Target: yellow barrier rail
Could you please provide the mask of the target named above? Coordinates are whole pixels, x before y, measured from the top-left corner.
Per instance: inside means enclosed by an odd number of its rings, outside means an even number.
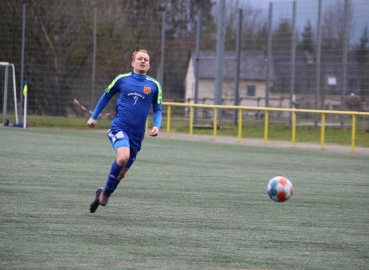
[[[356,118],[358,115],[369,116],[369,112],[347,111],[325,110],[294,109],[269,107],[263,107],[224,105],[191,104],[190,103],[163,102],[163,106],[167,106],[167,122],[166,133],[168,137],[170,134],[171,110],[172,107],[189,107],[190,111],[189,127],[190,127],[189,135],[192,139],[193,132],[194,110],[195,107],[202,108],[213,108],[213,132],[214,140],[216,140],[218,122],[217,122],[219,109],[234,109],[238,110],[238,142],[241,142],[242,134],[242,114],[244,110],[251,110],[264,111],[264,144],[267,144],[268,138],[269,112],[273,111],[284,112],[292,112],[292,147],[295,147],[296,129],[296,117],[297,113],[308,113],[321,114],[321,132],[320,141],[321,149],[324,150],[325,128],[325,114],[346,115],[352,115],[352,122],[351,129],[352,127],[351,140],[351,152],[354,153],[355,145],[356,123]]]

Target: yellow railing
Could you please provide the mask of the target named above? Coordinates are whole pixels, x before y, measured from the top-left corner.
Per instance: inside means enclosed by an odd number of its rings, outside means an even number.
[[[324,149],[325,129],[325,114],[348,115],[352,115],[351,149],[352,153],[354,153],[355,145],[356,117],[358,115],[369,116],[369,112],[346,111],[326,110],[291,109],[285,108],[260,107],[246,106],[236,106],[218,105],[196,104],[185,103],[163,102],[163,106],[167,106],[167,120],[166,133],[168,137],[170,134],[171,112],[171,107],[189,107],[190,113],[189,135],[192,139],[193,132],[194,110],[195,107],[202,108],[213,108],[213,132],[214,140],[216,140],[217,130],[218,109],[234,109],[238,110],[238,142],[241,142],[242,134],[242,114],[243,110],[251,110],[264,111],[264,144],[267,144],[268,138],[269,112],[273,111],[284,112],[292,112],[292,147],[295,147],[296,129],[296,113],[310,113],[321,114],[321,128],[320,145],[322,150]]]

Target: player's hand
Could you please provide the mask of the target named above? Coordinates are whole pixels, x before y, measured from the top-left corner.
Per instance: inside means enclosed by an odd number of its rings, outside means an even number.
[[[89,128],[93,128],[96,124],[97,120],[96,120],[92,118],[91,118],[87,121],[87,125],[91,127]]]
[[[155,137],[158,136],[159,132],[159,128],[157,127],[153,127],[149,134],[149,136]]]

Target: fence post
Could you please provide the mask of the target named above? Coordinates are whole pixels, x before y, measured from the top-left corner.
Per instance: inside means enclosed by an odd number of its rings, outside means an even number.
[[[95,83],[95,79],[96,61],[96,50],[97,44],[96,40],[97,32],[97,8],[94,8],[94,20],[93,39],[93,54],[92,79],[91,93],[90,108],[92,109],[94,106],[94,101]]]
[[[348,0],[345,0],[344,17],[344,34],[343,63],[343,78],[341,98],[341,110],[344,111],[345,107],[345,100],[347,84],[347,57],[348,37]],[[345,115],[341,115],[341,129],[345,128],[344,127],[344,123]]]
[[[162,25],[161,42],[161,48],[160,65],[160,76],[159,80],[162,88],[164,89],[164,62],[165,44],[165,19],[166,15],[164,11],[162,14]]]
[[[26,4],[23,4],[22,31],[22,40],[21,59],[21,65],[20,92],[19,112],[20,119],[22,118],[23,110],[23,100],[24,74],[24,60],[25,42],[25,38],[26,18]],[[14,105],[17,106],[17,104]]]
[[[199,61],[201,35],[201,23],[202,13],[202,9],[200,9],[198,10],[197,21],[197,28],[196,41],[195,60],[195,80],[194,99],[194,103],[197,104],[198,102],[198,98],[199,78]],[[198,110],[198,109],[196,106],[194,113],[194,123],[197,124]]]
[[[352,132],[351,143],[352,151],[350,152],[354,153],[355,143],[356,126],[356,114],[353,114],[352,117]]]
[[[171,107],[172,106],[168,105],[167,112],[167,136],[171,135],[170,134],[170,124],[171,118],[170,120],[171,116]]]
[[[265,111],[264,127],[264,144],[267,144],[268,136],[268,125],[269,111],[267,108]]]
[[[216,140],[217,127],[218,123],[217,121],[218,117],[218,107],[214,107],[213,120],[213,139]]]
[[[225,6],[226,8],[225,0],[219,0],[219,10],[217,34],[216,55],[216,65],[215,69],[216,71],[214,101],[214,105],[222,105],[223,82],[224,74],[223,75],[224,63],[225,37]],[[219,108],[218,122],[221,123],[222,110]]]
[[[242,9],[239,9],[238,16],[238,28],[237,33],[236,52],[236,72],[235,77],[234,96],[234,105],[237,106],[239,105],[239,83],[240,63],[241,46],[242,22]],[[233,122],[234,125],[238,124],[237,123],[237,109],[234,109]]]
[[[324,150],[325,133],[325,113],[322,113],[321,120],[321,138],[320,143],[321,141],[321,150]]]
[[[190,128],[189,126],[190,132],[190,138],[192,138],[193,130],[194,114],[194,106],[191,106],[190,109]]]
[[[293,112],[292,127],[292,147],[296,146],[295,145],[296,129],[296,111]]]
[[[293,4],[293,24],[292,39],[292,43],[291,62],[291,76],[290,95],[290,108],[293,108],[293,100],[295,81],[295,67],[296,47],[296,1],[294,1]],[[291,127],[292,114],[290,111],[289,116],[289,126]]]
[[[321,28],[321,16],[322,4],[322,0],[319,0],[318,15],[318,24],[317,29],[318,33],[317,50],[317,57],[316,64],[317,68],[316,71],[316,84],[315,103],[315,109],[318,110],[319,99],[320,91],[320,79],[321,59],[321,37],[322,33]],[[315,114],[314,120],[314,124],[316,128],[317,126],[317,114]]]
[[[270,78],[270,67],[272,59],[271,60],[272,42],[272,18],[273,8],[273,4],[274,3],[270,2],[269,13],[269,17],[268,34],[268,38],[267,57],[267,65],[266,84],[266,90],[265,103],[265,107],[268,107],[269,105],[269,98]]]
[[[238,110],[238,142],[241,142],[242,134],[242,110],[240,107]]]

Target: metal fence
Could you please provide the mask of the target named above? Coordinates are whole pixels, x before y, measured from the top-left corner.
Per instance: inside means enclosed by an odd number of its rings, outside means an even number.
[[[311,1],[270,4],[269,25],[275,25],[276,30],[271,32],[267,51],[272,55],[276,79],[276,83],[272,88],[277,92],[284,92],[289,95],[289,107],[301,108],[326,109],[365,111],[369,111],[369,83],[367,70],[368,66],[368,17],[365,12],[369,10],[368,1],[332,1],[322,0],[318,1]],[[341,117],[341,127],[345,118]],[[276,39],[280,35],[286,38]]]
[[[0,62],[14,63],[16,70],[17,105],[13,103],[12,91],[8,91],[7,100],[4,100],[4,88],[0,96],[0,106],[8,102],[7,110],[13,110],[17,106],[22,116],[22,88],[25,79],[29,82],[28,114],[63,116],[85,116],[89,114],[83,107],[92,110],[103,91],[117,75],[131,70],[130,59],[133,51],[142,48],[148,49],[151,57],[151,68],[148,74],[162,83],[164,101],[194,102],[194,82],[188,79],[191,75],[198,81],[199,103],[207,101],[214,104],[216,75],[214,71],[215,60],[199,59],[199,74],[191,66],[198,38],[199,53],[216,53],[218,17],[215,4],[212,18],[203,16],[197,21],[201,22],[200,36],[195,27],[185,20],[179,25],[172,25],[173,13],[148,10],[125,10],[121,8],[63,5],[22,4],[16,1],[1,1],[0,6]],[[271,3],[268,9],[259,9],[246,4],[237,6],[231,1],[226,1],[225,28],[225,50],[231,55],[237,56],[237,36],[239,31],[241,55],[236,59],[223,59],[222,103],[231,105],[235,102],[240,105],[312,109],[332,109],[369,111],[369,35],[368,26],[369,2],[365,0],[316,0],[278,3]],[[4,85],[5,68],[0,65],[0,88]],[[239,25],[236,19],[240,8],[243,22]],[[240,66],[238,81],[234,81],[237,70],[237,60]],[[114,110],[114,101],[106,109],[107,113]],[[200,118],[212,118],[212,114],[199,114]],[[234,96],[234,85],[238,85],[238,97]],[[8,86],[11,90],[13,79],[8,78]],[[281,114],[269,117],[280,119]],[[232,112],[223,111],[225,117]]]
[[[292,112],[291,137],[292,148],[295,146],[296,136],[297,114],[305,113],[318,115],[321,121],[320,132],[320,142],[321,150],[324,150],[325,134],[326,125],[325,120],[327,114],[346,115],[350,115],[351,119],[351,151],[353,154],[355,150],[356,132],[356,118],[362,116],[369,116],[369,112],[344,111],[326,110],[310,110],[304,109],[298,110],[294,109],[278,108],[242,106],[211,105],[167,102],[163,102],[164,106],[167,106],[168,111],[167,112],[166,133],[169,137],[171,128],[171,110],[180,107],[185,107],[189,108],[189,134],[191,138],[193,134],[194,120],[194,112],[196,108],[207,108],[213,111],[215,116],[212,125],[205,128],[211,128],[213,131],[213,137],[216,141],[217,131],[222,126],[218,125],[216,116],[219,109],[220,108],[226,109],[227,107],[230,109],[236,110],[238,121],[238,131],[237,138],[240,143],[242,139],[242,128],[245,124],[243,122],[243,110],[252,111],[258,111],[262,110],[265,116],[263,120],[264,124],[264,144],[267,144],[268,140],[269,116],[272,112]],[[146,123],[146,130],[148,130],[148,123]]]

